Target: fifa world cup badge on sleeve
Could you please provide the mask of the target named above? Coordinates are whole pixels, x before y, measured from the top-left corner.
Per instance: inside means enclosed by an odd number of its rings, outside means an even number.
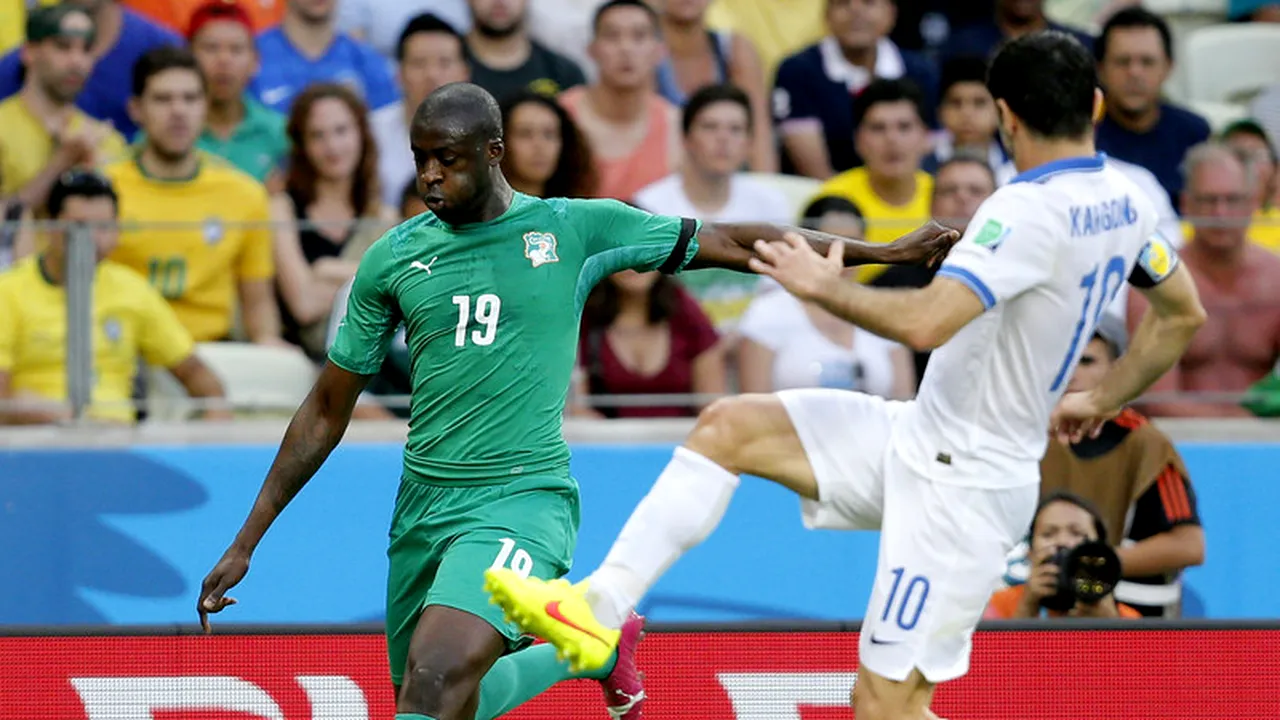
[[[1009,234],[1010,229],[998,221],[989,218],[974,237],[974,242],[977,246],[986,248],[993,252],[997,250],[1000,245]]]

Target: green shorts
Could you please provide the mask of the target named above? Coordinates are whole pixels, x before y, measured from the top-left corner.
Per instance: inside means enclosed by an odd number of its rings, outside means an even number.
[[[575,480],[562,476],[525,476],[491,485],[430,484],[406,479],[401,482],[390,530],[386,625],[389,660],[393,682],[398,685],[402,678],[410,643],[420,614],[429,604],[457,608],[486,620],[505,638],[511,651],[530,642],[513,624],[505,622],[501,608],[491,604],[483,586],[483,571],[500,565],[546,580],[566,575],[571,565],[579,522],[579,495]]]

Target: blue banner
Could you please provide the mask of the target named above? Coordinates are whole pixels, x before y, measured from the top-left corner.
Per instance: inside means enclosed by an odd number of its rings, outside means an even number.
[[[139,623],[194,622],[199,583],[236,532],[255,496],[276,448],[256,446],[139,447],[125,450],[27,451],[0,454],[0,576],[0,624]],[[775,618],[845,619],[862,617],[876,560],[878,533],[803,530],[795,497],[768,482],[745,480],[716,534],[671,569],[647,600],[644,609],[653,619],[669,621]],[[375,620],[382,617],[387,526],[400,471],[400,447],[392,444],[348,444],[340,447],[267,535],[254,559],[248,578],[232,593],[241,602],[224,615],[225,621],[322,623]],[[1191,471],[1207,534],[1207,563],[1186,573],[1189,615],[1217,618],[1280,618],[1280,556],[1275,552],[1273,508],[1280,506],[1279,445],[1186,444],[1180,448]],[[574,448],[574,471],[582,486],[583,518],[573,579],[599,564],[622,524],[670,457],[670,445],[591,446]]]

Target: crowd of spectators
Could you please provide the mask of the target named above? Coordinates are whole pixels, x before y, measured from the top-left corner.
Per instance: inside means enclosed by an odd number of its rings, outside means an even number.
[[[178,348],[229,340],[293,348],[321,361],[362,253],[388,226],[422,212],[407,131],[414,110],[431,91],[446,83],[471,80],[502,104],[507,148],[502,167],[516,190],[536,196],[612,197],[653,212],[732,222],[794,223],[886,243],[932,217],[963,230],[980,202],[1018,175],[998,133],[998,111],[984,83],[986,61],[1004,39],[1047,28],[1070,33],[1094,51],[1107,104],[1097,127],[1097,145],[1161,207],[1161,227],[1194,272],[1211,319],[1182,363],[1164,379],[1144,411],[1164,415],[1250,415],[1268,403],[1240,403],[1241,392],[1271,393],[1280,340],[1280,174],[1267,117],[1236,122],[1215,135],[1204,117],[1164,99],[1177,45],[1165,20],[1131,1],[992,0],[964,3],[846,0],[24,0],[19,25],[0,31],[0,187],[7,222],[0,245],[0,287],[25,307],[0,316],[0,400],[65,401],[66,385],[23,381],[66,360],[45,346],[58,332],[31,332],[24,315],[65,307],[57,232],[42,230],[44,220],[75,219],[82,205],[119,222],[120,232],[99,243],[101,278],[140,274],[177,323],[158,311],[151,295],[130,285],[93,314],[107,346],[94,345],[95,369],[130,358],[171,368],[194,395],[221,394]],[[700,403],[668,399],[642,406],[607,404],[619,395],[701,396],[808,386],[851,388],[895,398],[911,398],[928,358],[843,322],[752,277],[705,269],[673,278],[624,272],[603,282],[586,302],[571,413],[609,417],[691,416]],[[407,393],[406,359],[394,354],[360,410],[368,418],[404,410],[380,406],[375,396]],[[919,287],[932,278],[928,269],[869,266],[852,273],[849,281]],[[1229,11],[1244,22],[1276,20],[1276,3],[1234,3]],[[1142,308],[1140,298],[1126,292],[1107,313],[1132,328]],[[785,174],[807,179],[814,191],[800,206],[782,188]],[[165,342],[120,327],[124,317],[150,317]],[[95,390],[94,401],[122,401],[117,383]],[[6,422],[33,422],[40,413],[0,410]]]

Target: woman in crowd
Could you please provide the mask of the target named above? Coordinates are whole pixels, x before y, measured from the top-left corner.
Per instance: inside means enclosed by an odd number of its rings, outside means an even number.
[[[767,86],[758,52],[750,39],[743,35],[726,31],[712,31],[705,25],[705,16],[711,0],[653,0],[652,4],[659,10],[667,54],[657,72],[658,92],[680,108],[695,91],[708,85],[731,84],[744,90],[750,99],[754,125],[750,169],[759,172],[777,172],[778,162],[772,128]]]
[[[843,321],[815,305],[804,303],[773,285],[762,285],[761,291],[744,313],[736,330],[742,339],[737,351],[739,382],[742,391],[767,393],[789,388],[822,387],[856,390],[893,399],[908,399],[914,395],[916,382],[911,353],[907,348]],[[804,226],[850,237],[861,237],[863,222],[857,207],[843,198],[828,197],[815,200],[804,212]]]
[[[644,273],[626,271],[610,276],[592,291],[584,308],[579,347],[580,372],[571,409],[574,414],[598,417],[678,417],[695,415],[700,407],[688,404],[639,407],[595,406],[586,399],[594,395],[723,394],[726,390],[726,373],[723,351],[716,331],[695,300],[668,276],[656,272]]]
[[[502,105],[506,151],[503,161],[503,172],[514,189],[538,197],[591,197],[595,189],[596,178],[589,146],[566,111],[551,98],[530,91],[510,98]]]
[[[274,248],[277,268],[277,286],[285,339],[298,345],[314,358],[323,357],[326,322],[338,291],[353,275],[364,250],[397,220],[395,209],[385,208],[380,202],[376,166],[378,154],[368,127],[366,106],[352,90],[340,84],[318,83],[306,88],[293,103],[287,127],[292,149],[283,192],[272,199],[272,218],[276,225]]]

